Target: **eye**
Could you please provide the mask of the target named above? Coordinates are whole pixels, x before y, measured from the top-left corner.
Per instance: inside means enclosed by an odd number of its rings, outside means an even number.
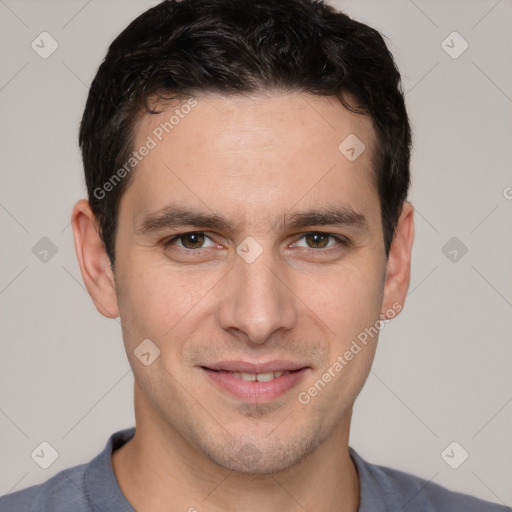
[[[306,246],[302,245],[298,245],[298,241],[292,245],[295,246],[306,247],[312,249],[320,249],[329,248],[338,245],[347,246],[349,242],[345,238],[336,236],[328,233],[320,232],[311,232],[303,235],[299,240],[305,240]],[[329,239],[330,239],[334,242],[329,245]]]
[[[168,247],[172,245],[175,245],[184,249],[190,250],[199,249],[205,248],[204,244],[206,240],[210,240],[211,244],[210,246],[215,246],[215,244],[211,241],[209,237],[202,232],[188,232],[186,233],[179,234],[164,242],[164,246]],[[181,243],[174,243],[179,242]]]
[[[301,236],[298,241],[291,245],[294,247],[303,247],[314,250],[325,249],[329,249],[335,246],[348,246],[350,242],[343,237],[321,232],[310,232]],[[216,246],[209,236],[202,232],[188,232],[178,234],[163,242],[164,247],[175,246],[186,251],[195,251],[206,248]],[[299,243],[301,240],[305,240],[306,246]],[[209,245],[204,244],[209,241]]]

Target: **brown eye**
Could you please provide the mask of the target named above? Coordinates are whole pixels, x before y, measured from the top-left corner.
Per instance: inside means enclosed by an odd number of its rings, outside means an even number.
[[[191,250],[204,248],[205,241],[210,238],[201,232],[190,232],[177,235],[172,238],[165,243],[165,247],[168,247],[172,245],[175,245],[184,249],[189,249]]]
[[[330,235],[325,234],[321,233],[311,233],[304,236],[304,237],[307,242],[309,247],[314,248],[324,248],[328,245]]]
[[[189,233],[180,237],[182,241],[182,245],[186,248],[191,249],[195,249],[199,248],[203,245],[205,237],[203,233]]]
[[[311,232],[302,235],[298,241],[293,244],[296,247],[302,247],[308,249],[319,250],[324,249],[328,250],[337,246],[342,247],[348,247],[350,244],[349,240],[344,237],[322,232]]]

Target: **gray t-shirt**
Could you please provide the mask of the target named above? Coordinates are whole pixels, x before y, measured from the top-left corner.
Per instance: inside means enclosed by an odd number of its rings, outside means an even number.
[[[111,458],[112,453],[134,436],[135,429],[131,428],[115,433],[110,437],[104,450],[90,462],[61,471],[46,482],[0,497],[0,512],[134,512],[133,508],[122,493],[114,475]],[[450,491],[438,485],[412,475],[385,467],[367,463],[350,447],[350,454],[356,466],[359,475],[361,492],[359,512],[478,512],[511,512],[510,508],[485,501],[463,494]],[[197,510],[203,509],[198,502]]]

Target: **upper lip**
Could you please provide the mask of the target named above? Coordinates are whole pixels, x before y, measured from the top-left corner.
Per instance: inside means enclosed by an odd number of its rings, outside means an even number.
[[[307,365],[287,360],[275,360],[264,363],[255,363],[240,361],[222,361],[214,364],[202,365],[206,368],[217,371],[221,370],[233,372],[251,373],[258,374],[280,371],[293,371],[308,367]]]

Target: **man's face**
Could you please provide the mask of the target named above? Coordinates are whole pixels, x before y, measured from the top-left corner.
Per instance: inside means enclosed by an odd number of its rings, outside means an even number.
[[[153,131],[180,107],[174,104],[159,115],[145,115],[137,130],[134,149],[142,147],[150,136],[158,143],[138,165],[120,204],[115,269],[117,300],[127,352],[136,380],[136,412],[159,423],[165,431],[225,468],[237,471],[267,472],[280,470],[295,464],[336,431],[348,433],[352,405],[369,372],[376,345],[376,337],[362,349],[308,402],[299,400],[344,353],[364,329],[375,325],[387,305],[384,300],[386,267],[379,201],[371,159],[374,145],[370,119],[347,112],[335,99],[297,94],[252,97],[201,96],[188,114],[159,142]],[[154,222],[170,206],[224,219],[224,224]],[[258,377],[262,382],[244,381],[241,375],[218,370],[244,369],[277,361],[275,370],[288,368],[301,369],[266,382],[270,375]],[[366,150],[352,162],[337,147],[352,133],[366,145]],[[292,224],[298,213],[342,211],[341,222],[324,225],[319,218]],[[161,354],[147,367],[133,353],[146,338],[159,348]],[[175,239],[178,234],[194,233]]]

